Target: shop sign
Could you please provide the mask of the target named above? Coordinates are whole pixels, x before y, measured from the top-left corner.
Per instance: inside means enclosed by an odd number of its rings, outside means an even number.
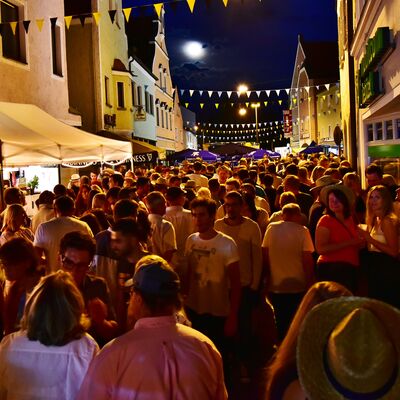
[[[371,102],[384,93],[381,72],[379,67],[390,53],[390,49],[394,49],[391,43],[391,35],[389,27],[382,27],[377,29],[374,37],[368,40],[368,43],[365,52],[365,54],[360,63],[359,76],[360,81],[359,88],[359,104],[360,108],[368,106]]]
[[[292,110],[285,110],[283,111],[284,125],[284,137],[287,138],[291,137],[293,133],[292,126]]]
[[[134,163],[154,163],[157,161],[158,153],[155,151],[151,152],[138,154],[133,155],[132,158]]]
[[[377,29],[377,31],[374,37],[368,40],[368,43],[366,49],[365,54],[360,64],[360,76],[363,80],[365,78],[367,73],[376,67],[376,66],[391,45],[390,38],[390,32],[389,27],[382,27]]]
[[[382,82],[381,75],[379,71],[369,72],[366,79],[360,81],[360,107],[366,107],[383,92]]]

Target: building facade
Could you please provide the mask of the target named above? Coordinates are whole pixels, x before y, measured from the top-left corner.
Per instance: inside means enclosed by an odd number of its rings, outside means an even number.
[[[0,1],[0,23],[31,20],[27,34],[22,23],[15,24],[15,35],[10,26],[4,26],[0,39],[0,101],[9,102],[34,104],[64,123],[75,126],[81,126],[81,117],[75,113],[71,112],[68,93],[68,78],[64,21],[64,0],[54,0],[46,2],[38,0],[25,1],[21,0]],[[43,19],[43,25],[41,31],[35,25],[35,21]]]
[[[196,114],[192,111],[182,106],[181,107],[181,111],[183,120],[184,132],[184,148],[189,149],[198,150],[198,142],[196,132],[198,130],[198,126],[196,124]]]
[[[185,139],[184,122],[179,99],[178,90],[174,89],[174,97],[173,120],[174,118],[173,124],[175,131],[175,151],[180,151],[185,149]]]
[[[359,166],[362,172],[370,162],[375,162],[381,165],[385,172],[392,174],[400,183],[400,34],[400,0],[355,0],[353,4],[353,15],[347,15],[347,19],[353,17],[354,30],[352,42],[349,46],[351,55],[354,59],[355,88],[357,107],[357,128],[358,158]]]
[[[70,0],[65,2],[65,11],[66,15],[88,14],[83,27],[79,18],[74,18],[69,28],[66,32],[68,71],[70,77],[69,86],[70,104],[82,117],[82,126],[85,130],[102,135],[110,132],[125,138],[132,138],[134,125],[133,118],[132,77],[128,69],[128,47],[125,29],[125,22],[122,10],[122,0]],[[90,15],[93,13],[99,15],[98,20]],[[116,10],[112,20],[110,10]]]
[[[130,57],[129,66],[133,81],[132,86],[134,126],[134,137],[155,145],[157,141],[155,111],[155,84],[157,77],[152,74],[144,64],[143,62],[137,58]]]
[[[322,100],[324,95],[328,100],[326,112],[329,112],[331,91],[337,89],[336,83],[339,81],[338,58],[338,48],[337,43],[331,42],[312,42],[306,41],[299,35],[295,62],[293,74],[290,94],[292,117],[292,126],[291,147],[295,149],[299,149],[309,144],[313,141],[319,144],[319,136],[329,132],[329,126],[333,123],[330,118],[325,118],[325,111]],[[340,110],[338,111],[336,106],[337,113],[340,117]],[[333,117],[335,113],[328,114]]]

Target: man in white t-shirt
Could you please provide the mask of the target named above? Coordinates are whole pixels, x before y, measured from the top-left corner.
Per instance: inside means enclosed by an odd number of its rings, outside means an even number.
[[[188,291],[185,303],[187,312],[194,328],[211,338],[221,352],[223,359],[227,361],[230,339],[237,333],[238,317],[241,293],[239,258],[237,247],[233,239],[215,230],[214,226],[216,210],[216,202],[206,198],[197,198],[191,202],[191,210],[197,232],[187,238],[185,253],[188,263],[188,273],[189,277]]]
[[[267,288],[271,302],[275,310],[278,332],[281,340],[283,339],[299,304],[304,294],[314,281],[314,265],[312,255],[314,248],[309,230],[301,224],[301,212],[300,207],[296,204],[291,203],[284,206],[282,210],[282,215],[283,221],[276,222],[269,224],[262,244],[264,255],[264,261],[267,267]]]
[[[252,311],[257,302],[257,297],[262,271],[262,265],[261,232],[257,223],[248,218],[241,215],[241,211],[244,203],[243,199],[240,193],[236,191],[232,191],[226,194],[224,204],[226,213],[225,217],[216,221],[214,226],[216,230],[225,234],[233,238],[238,248],[240,260],[239,261],[242,290],[241,302],[239,320],[240,359],[249,367],[249,359],[251,352],[251,319]]]
[[[196,185],[196,190],[197,190],[201,187],[208,187],[208,178],[200,173],[203,167],[201,162],[197,161],[196,161],[193,166],[194,170],[194,173],[188,175],[189,179],[195,181]]]
[[[179,187],[171,187],[167,189],[166,197],[168,206],[164,215],[164,219],[172,223],[175,230],[177,250],[172,259],[172,263],[180,277],[182,283],[186,283],[186,270],[187,265],[184,253],[185,251],[185,244],[188,237],[195,232],[192,215],[190,211],[183,208],[186,200],[184,191]]]
[[[60,268],[59,259],[59,248],[61,239],[68,233],[76,231],[93,236],[93,234],[88,224],[74,217],[73,217],[75,208],[73,198],[66,196],[61,196],[55,200],[54,205],[55,218],[39,225],[36,231],[34,239],[34,245],[37,249],[40,258],[45,253],[46,263],[46,273],[56,272]]]
[[[148,219],[151,224],[152,232],[150,242],[151,252],[163,258],[168,262],[171,262],[173,255],[177,250],[175,230],[171,223],[163,218],[166,210],[166,202],[165,198],[161,192],[155,191],[147,195],[145,199],[145,203],[149,211]]]

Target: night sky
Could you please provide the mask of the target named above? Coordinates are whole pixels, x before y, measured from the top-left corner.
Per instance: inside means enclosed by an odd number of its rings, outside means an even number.
[[[197,0],[192,15],[185,1],[176,2],[172,7],[169,3],[165,6],[166,38],[173,84],[180,89],[219,90],[236,90],[239,83],[245,82],[251,90],[290,88],[298,39],[298,34],[302,34],[305,40],[320,41],[337,40],[336,0],[330,0],[234,0],[229,0],[228,7],[224,7],[222,0]],[[214,97],[210,100],[206,94],[200,99],[198,95],[191,98],[187,92],[181,98],[181,104],[189,103],[189,108],[196,112],[198,121],[227,122],[254,122],[251,113],[246,117],[238,120],[237,109],[249,99],[235,99],[235,107],[231,107],[231,101],[226,96]],[[278,98],[250,98],[250,101],[269,101],[268,107],[260,109],[260,119],[265,121],[282,120],[282,109],[287,108],[287,97],[283,96],[283,106],[277,106]],[[189,41],[198,41],[204,46],[205,56],[198,60],[190,59],[181,48]],[[143,0],[124,0],[124,7],[136,5]],[[221,103],[217,111],[214,106],[215,101]],[[206,103],[202,110],[199,106],[200,102]]]

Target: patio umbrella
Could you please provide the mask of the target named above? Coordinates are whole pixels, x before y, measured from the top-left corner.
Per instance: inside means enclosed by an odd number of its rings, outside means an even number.
[[[245,155],[244,157],[251,158],[257,160],[263,159],[264,157],[273,158],[279,158],[282,156],[278,153],[270,150],[263,149],[260,149],[253,151]]]

